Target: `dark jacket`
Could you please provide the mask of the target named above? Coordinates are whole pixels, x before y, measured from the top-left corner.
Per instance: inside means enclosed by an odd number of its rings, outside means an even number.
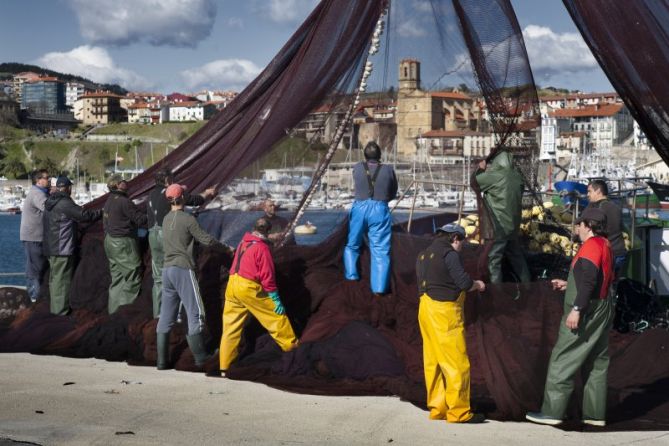
[[[147,206],[148,227],[151,228],[155,226],[162,226],[164,217],[171,211],[171,205],[169,201],[165,196],[166,186],[155,185],[149,195]],[[202,196],[197,194],[193,195],[184,192],[185,206],[200,206],[206,201]]]
[[[111,192],[108,199],[103,208],[103,221],[105,234],[115,237],[136,237],[138,227],[146,227],[147,221],[147,217],[145,213],[140,210],[124,192],[116,190]]]
[[[396,197],[398,188],[398,183],[394,169],[389,165],[385,165],[375,161],[367,161],[368,171],[366,171],[364,161],[356,164],[353,169],[353,176],[355,191],[355,200],[360,201],[370,199],[388,202]],[[370,180],[372,184],[370,189]]]
[[[430,246],[418,255],[416,266],[419,294],[426,294],[431,298],[438,301],[453,301],[457,300],[461,292],[469,290],[473,286],[473,281],[464,269],[459,253],[453,249],[447,237],[443,236],[436,238]]]
[[[67,256],[75,254],[76,241],[77,223],[92,222],[100,219],[102,215],[102,210],[91,210],[85,209],[75,204],[70,195],[64,192],[56,192],[48,197],[45,203],[45,208],[43,220],[44,224],[44,239],[43,243],[44,251],[46,256]]]
[[[597,208],[601,209],[606,214],[606,229],[607,237],[611,245],[614,257],[626,255],[626,250],[622,233],[622,209],[608,198],[607,198],[594,202],[590,202],[588,207]]]

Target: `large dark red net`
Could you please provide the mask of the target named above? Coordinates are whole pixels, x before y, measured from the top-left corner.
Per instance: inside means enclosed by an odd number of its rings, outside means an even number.
[[[334,395],[398,395],[423,407],[425,396],[422,369],[421,339],[417,322],[418,300],[414,267],[415,255],[429,243],[429,237],[418,235],[455,219],[455,215],[445,214],[412,224],[412,235],[398,226],[393,234],[391,294],[378,299],[368,289],[368,254],[363,252],[361,282],[344,281],[341,260],[346,232],[345,225],[319,246],[287,246],[275,252],[279,289],[302,345],[295,351],[284,355],[254,321],[246,328],[241,358],[229,371],[229,378],[260,381],[287,390]],[[153,185],[153,170],[163,166],[171,166],[180,181],[197,191],[214,184],[225,185],[251,163],[272,150],[311,111],[323,104],[355,108],[354,96],[359,90],[377,23],[389,4],[380,0],[323,0],[258,78],[204,128],[158,164],[131,182],[132,197],[142,200]],[[509,0],[434,0],[407,7],[408,2],[391,2],[387,16],[387,33],[381,37],[373,76],[368,79],[370,100],[381,102],[394,97],[388,79],[403,58],[414,57],[424,60],[423,91],[441,93],[456,82],[480,99],[476,107],[490,119],[496,136],[496,146],[515,151],[530,186],[536,145],[531,136],[537,122],[535,90],[520,31]],[[521,285],[511,283],[489,287],[485,293],[468,295],[466,311],[468,345],[472,366],[473,403],[497,420],[517,420],[540,405],[548,358],[556,337],[562,309],[561,297],[543,280]],[[145,271],[140,298],[111,316],[106,314],[109,272],[99,231],[88,230],[83,233],[80,257],[71,292],[72,316],[59,317],[49,314],[47,301],[19,312],[9,325],[0,327],[0,351],[22,351],[78,357],[96,357],[150,366],[155,364],[155,321],[151,317],[151,274],[148,248],[143,246]],[[669,429],[669,361],[660,360],[669,343],[669,332],[655,329],[640,334],[612,335],[610,379],[610,429]],[[198,276],[208,316],[208,328],[215,344],[221,333],[221,297],[227,278],[228,257],[203,249],[198,259]],[[178,369],[193,370],[192,358],[184,339],[183,326],[177,326],[171,334],[171,355]],[[481,247],[470,246],[464,255],[468,272],[480,278]],[[561,260],[538,259],[530,265],[540,270]],[[328,144],[336,146],[342,133],[334,132]],[[215,214],[216,224],[226,226],[225,214]],[[573,419],[580,419],[576,402],[569,410]],[[90,205],[99,207],[105,202],[103,197]]]
[[[669,163],[669,92],[664,74],[669,66],[669,2],[664,0],[656,1],[613,2],[604,0],[562,0],[589,47],[610,81],[629,109],[632,115],[665,163]]]

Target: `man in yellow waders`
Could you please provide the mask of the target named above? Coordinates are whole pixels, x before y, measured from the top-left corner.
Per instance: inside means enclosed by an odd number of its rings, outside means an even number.
[[[479,280],[473,281],[465,271],[459,253],[462,249],[465,238],[465,228],[455,224],[447,224],[438,229],[436,238],[430,246],[419,254],[416,267],[420,299],[418,318],[423,342],[424,373],[427,392],[427,405],[430,411],[430,419],[459,423],[481,423],[485,421],[485,415],[471,412],[470,401],[470,365],[465,344],[463,308],[466,291],[485,290],[485,284]]]
[[[244,324],[250,312],[269,333],[283,351],[289,351],[295,348],[298,342],[279,296],[275,280],[275,271],[268,236],[272,226],[267,218],[262,217],[255,222],[253,231],[245,234],[235,253],[225,294],[225,301],[223,313],[223,331],[220,347],[220,371],[225,372],[238,355],[238,348]]]

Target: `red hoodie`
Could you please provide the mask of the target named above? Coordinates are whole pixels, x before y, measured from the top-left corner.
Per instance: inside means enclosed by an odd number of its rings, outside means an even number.
[[[236,274],[247,279],[257,282],[261,284],[265,292],[271,292],[277,290],[275,279],[275,270],[270,248],[266,240],[247,232],[243,237],[236,251],[232,264],[231,274]]]

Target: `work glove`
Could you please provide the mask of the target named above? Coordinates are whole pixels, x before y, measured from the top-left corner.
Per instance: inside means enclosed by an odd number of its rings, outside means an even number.
[[[274,312],[279,315],[284,315],[285,313],[285,309],[280,299],[278,291],[273,291],[268,293],[269,296],[272,300],[275,305],[275,307]]]

